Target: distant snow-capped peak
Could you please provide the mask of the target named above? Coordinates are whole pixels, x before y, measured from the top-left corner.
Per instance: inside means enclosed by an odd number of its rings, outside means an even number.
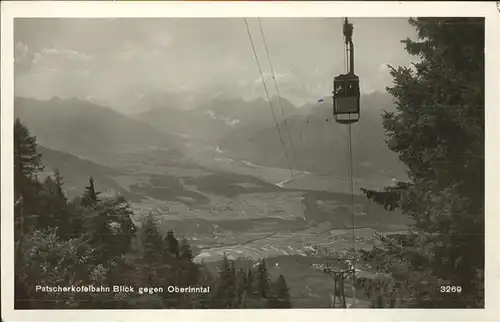
[[[232,126],[236,125],[240,123],[240,120],[227,117],[223,115],[217,115],[211,110],[209,110],[206,112],[212,119],[217,120],[221,120],[223,121],[230,126]]]

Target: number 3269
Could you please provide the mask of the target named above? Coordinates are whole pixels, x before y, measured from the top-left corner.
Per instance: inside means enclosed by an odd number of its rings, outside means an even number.
[[[448,286],[441,286],[440,288],[440,292],[445,293],[461,293],[462,291],[462,287],[460,286],[452,286],[446,285]]]

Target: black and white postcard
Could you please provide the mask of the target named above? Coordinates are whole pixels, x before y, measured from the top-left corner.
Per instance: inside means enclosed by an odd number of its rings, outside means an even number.
[[[495,203],[499,160],[497,151],[499,91],[499,13],[494,2],[342,2],[30,2],[2,2],[1,200],[2,226],[2,316],[5,321],[99,320],[276,321],[336,320],[479,321],[498,320],[498,207]]]

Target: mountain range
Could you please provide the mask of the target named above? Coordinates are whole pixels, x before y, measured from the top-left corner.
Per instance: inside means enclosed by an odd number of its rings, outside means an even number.
[[[48,148],[71,153],[78,156],[98,158],[119,151],[139,150],[154,147],[166,149],[178,154],[182,144],[182,138],[177,136],[160,132],[148,124],[131,118],[105,106],[97,105],[91,102],[75,99],[63,99],[55,98],[44,101],[17,97],[14,103],[14,114],[24,122],[35,136],[40,144]]]
[[[268,102],[261,98],[248,101],[232,98],[220,97],[208,101],[203,105],[196,108],[184,109],[171,102],[166,102],[162,105],[156,101],[149,110],[133,115],[134,119],[147,123],[159,131],[178,134],[183,136],[205,140],[215,144],[226,136],[235,132],[251,129],[251,132],[269,127],[273,125],[273,110],[277,121],[283,120],[283,115],[290,116],[301,112],[286,99],[271,98],[273,109],[272,111]]]
[[[296,113],[278,123],[255,129],[248,128],[235,130],[224,137],[219,143],[220,149],[227,152],[230,157],[247,160],[257,164],[269,166],[287,168],[289,164],[292,168],[314,172],[325,172],[331,174],[345,174],[348,170],[348,139],[346,126],[338,124],[333,119],[331,101],[325,104],[309,105],[300,108],[301,113]],[[389,172],[398,177],[404,176],[404,169],[396,154],[389,150],[385,143],[387,137],[382,124],[382,114],[384,110],[388,111],[395,110],[390,96],[382,93],[374,93],[361,97],[362,111],[359,123],[352,124],[352,151],[355,170],[358,175],[368,175],[381,171]]]
[[[202,140],[208,144],[218,146],[218,151],[225,151],[225,157],[249,161],[259,165],[284,168],[290,166],[296,169],[333,174],[345,174],[348,169],[348,144],[346,128],[333,121],[331,97],[322,104],[307,104],[298,108],[285,98],[280,99],[275,96],[271,100],[271,107],[267,100],[257,99],[249,101],[226,97],[208,99],[204,104],[188,109],[179,108],[175,101],[162,103],[157,100],[148,111],[132,116],[166,133],[175,133]],[[362,96],[361,101],[362,115],[359,123],[352,125],[352,142],[355,171],[360,177],[382,171],[396,177],[405,177],[405,171],[397,156],[387,148],[385,141],[387,137],[382,124],[382,111],[393,111],[395,106],[390,95],[386,93],[374,92]]]
[[[189,144],[195,141],[223,152],[223,157],[248,161],[258,165],[285,168],[289,166],[295,169],[332,175],[345,174],[348,169],[348,144],[346,127],[333,121],[331,101],[326,100],[325,104],[310,104],[297,108],[287,100],[273,97],[271,104],[263,99],[247,100],[221,97],[206,101],[205,105],[192,108],[180,108],[173,103],[157,101],[149,110],[132,115],[122,114],[113,109],[84,100],[55,98],[45,101],[23,98],[15,98],[15,115],[25,122],[41,144],[48,148],[95,160],[118,152],[141,151],[154,147],[167,152],[173,159],[184,155]],[[404,175],[404,170],[396,155],[387,148],[385,142],[387,138],[382,125],[382,111],[395,109],[389,94],[377,93],[361,96],[362,114],[359,123],[352,125],[352,140],[354,167],[357,175],[364,176],[385,171],[396,177]]]

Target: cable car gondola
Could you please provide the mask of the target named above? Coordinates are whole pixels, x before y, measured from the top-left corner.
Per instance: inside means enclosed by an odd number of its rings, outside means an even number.
[[[343,32],[345,37],[346,51],[349,62],[349,72],[346,74],[342,74],[334,77],[333,106],[333,111],[336,122],[343,124],[350,124],[358,122],[360,117],[360,98],[359,77],[354,74],[354,48],[352,39],[353,27],[346,18],[344,23]]]

